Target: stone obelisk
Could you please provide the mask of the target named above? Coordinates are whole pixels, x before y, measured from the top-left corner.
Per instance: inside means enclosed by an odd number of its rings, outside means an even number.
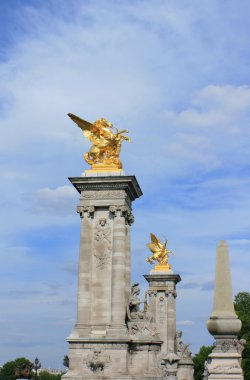
[[[237,379],[243,380],[243,375],[240,363],[241,356],[237,336],[241,329],[241,322],[238,318],[235,312],[233,303],[231,277],[230,270],[229,255],[227,245],[225,241],[220,241],[217,248],[216,259],[215,285],[214,292],[214,305],[212,313],[207,323],[207,327],[210,334],[214,336],[215,340],[215,347],[209,356],[206,368],[207,375],[209,380],[230,379],[236,380]]]

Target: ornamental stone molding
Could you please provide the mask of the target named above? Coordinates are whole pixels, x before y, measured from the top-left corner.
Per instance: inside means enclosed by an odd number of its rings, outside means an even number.
[[[123,190],[104,190],[98,189],[100,190],[92,191],[87,190],[82,192],[81,195],[80,199],[86,200],[101,199],[115,199],[117,198],[126,199],[126,192]]]

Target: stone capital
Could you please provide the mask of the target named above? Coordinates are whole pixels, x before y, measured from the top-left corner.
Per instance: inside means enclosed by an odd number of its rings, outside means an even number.
[[[131,225],[134,221],[134,217],[132,213],[131,209],[129,206],[119,205],[113,205],[109,207],[109,210],[112,216],[114,217],[121,216],[119,217],[124,217],[125,219],[126,224]]]
[[[94,217],[95,207],[93,206],[77,206],[77,213],[81,214],[80,215],[80,218],[84,218],[86,215],[88,218],[92,218]]]
[[[171,297],[176,298],[177,296],[177,292],[174,290],[169,290],[165,291],[166,298],[167,297]]]

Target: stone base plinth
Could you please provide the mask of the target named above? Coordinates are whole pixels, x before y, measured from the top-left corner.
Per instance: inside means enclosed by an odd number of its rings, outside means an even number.
[[[240,364],[241,356],[237,349],[237,341],[236,337],[231,337],[226,336],[222,337],[216,337],[216,345],[212,353],[208,357],[206,368],[207,376],[208,380],[220,380],[222,379],[243,380],[243,372]]]
[[[161,345],[161,341],[154,341],[150,339],[133,339],[128,338],[127,341],[106,339],[98,340],[85,340],[83,339],[69,340],[69,369],[66,374],[61,377],[65,380],[92,380],[107,379],[120,380],[124,379],[131,380],[163,380],[163,374],[158,362],[158,355]]]

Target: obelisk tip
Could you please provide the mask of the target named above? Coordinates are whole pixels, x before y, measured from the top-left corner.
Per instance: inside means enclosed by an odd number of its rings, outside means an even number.
[[[227,244],[225,240],[220,240],[218,244],[218,247],[227,247]]]

